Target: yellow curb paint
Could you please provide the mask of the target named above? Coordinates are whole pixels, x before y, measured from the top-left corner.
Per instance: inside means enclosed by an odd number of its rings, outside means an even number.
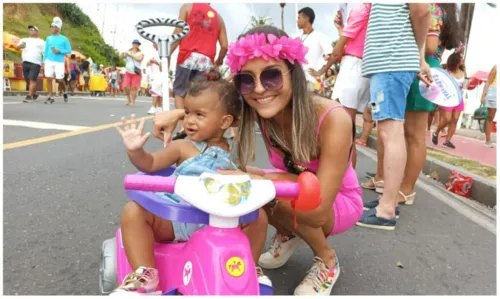
[[[99,131],[114,127],[117,125],[121,124],[121,121],[114,123],[101,125],[97,126],[74,131],[57,134],[31,139],[11,143],[2,145],[5,152],[5,150],[17,148],[47,142],[65,138],[80,135]],[[142,119],[148,120],[153,118],[153,116],[149,116],[145,117],[136,119],[139,121]]]

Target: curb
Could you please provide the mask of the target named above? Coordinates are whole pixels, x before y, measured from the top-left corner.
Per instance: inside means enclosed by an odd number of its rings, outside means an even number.
[[[422,172],[426,175],[431,175],[431,173],[437,172],[439,176],[439,182],[443,184],[443,188],[452,170],[459,172],[464,175],[469,176],[474,180],[471,190],[471,199],[483,204],[491,208],[496,207],[496,183],[468,171],[462,168],[458,167],[452,165],[429,156],[427,156]],[[376,142],[377,138],[373,136],[369,136],[367,143],[367,147],[376,150]]]
[[[28,92],[26,91],[4,91],[3,94],[4,98],[6,96],[24,96],[28,95]],[[75,91],[74,96],[89,96],[92,94],[89,92],[76,92]],[[41,91],[36,93],[39,95],[42,96],[47,96],[49,92],[45,91]]]

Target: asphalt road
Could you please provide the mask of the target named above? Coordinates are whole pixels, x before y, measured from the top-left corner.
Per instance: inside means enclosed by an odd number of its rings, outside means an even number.
[[[113,128],[73,136],[4,150],[4,295],[98,295],[98,267],[101,245],[104,240],[113,236],[118,225],[121,209],[127,201],[123,188],[123,176],[136,171],[129,162],[118,134]],[[390,232],[355,227],[341,235],[329,239],[339,256],[342,273],[331,294],[340,295],[492,295],[496,293],[496,235],[479,225],[473,210],[464,205],[459,212],[426,188],[418,188],[416,205],[402,208],[396,231]],[[4,97],[4,120],[30,121],[66,125],[92,127],[115,122],[122,116],[134,112],[139,116],[147,114],[150,98],[140,98],[136,107],[126,107],[123,100],[106,98],[70,98],[69,103],[63,103],[59,97],[53,105],[44,105],[42,101],[30,104],[21,104],[22,97]],[[300,248],[283,268],[265,272],[270,276],[279,295],[291,295],[311,265],[313,256],[311,250],[304,246]],[[53,129],[43,129],[3,125],[4,145],[34,138],[67,132]],[[357,172],[360,179],[364,179],[364,172],[375,170],[375,161],[368,155],[360,152]],[[269,167],[262,141],[259,136],[256,166]],[[145,148],[152,150],[162,148],[159,141],[151,139]],[[376,199],[376,193],[364,190],[364,201]],[[147,130],[151,130],[151,121],[147,121]],[[396,267],[398,260],[405,268]]]

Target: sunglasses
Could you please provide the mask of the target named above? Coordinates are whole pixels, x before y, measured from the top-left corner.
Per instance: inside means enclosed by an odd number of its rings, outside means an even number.
[[[290,70],[283,74],[280,68],[269,68],[260,73],[259,80],[261,84],[266,90],[271,91],[275,91],[280,90],[283,86],[283,76],[289,72]],[[248,72],[241,72],[234,75],[233,80],[236,87],[240,94],[245,95],[249,94],[253,92],[256,86],[256,78],[252,73]]]

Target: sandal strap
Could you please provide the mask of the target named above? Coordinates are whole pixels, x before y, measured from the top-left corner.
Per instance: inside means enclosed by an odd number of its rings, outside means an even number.
[[[417,192],[414,192],[410,194],[406,195],[401,191],[399,191],[399,193],[402,197],[403,196],[405,202],[410,198],[415,197],[416,193]]]

